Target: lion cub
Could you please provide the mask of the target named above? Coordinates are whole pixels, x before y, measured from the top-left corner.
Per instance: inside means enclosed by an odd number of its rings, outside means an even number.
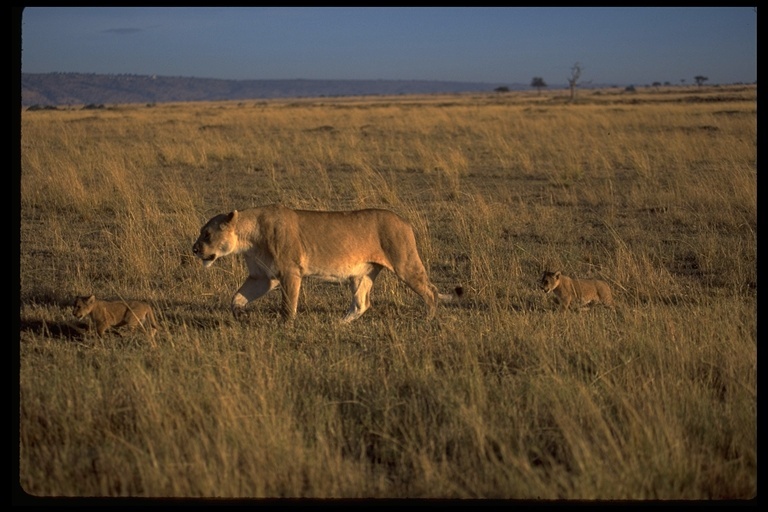
[[[111,327],[120,327],[127,324],[132,331],[139,325],[146,328],[145,319],[149,325],[148,332],[153,339],[158,326],[152,309],[147,303],[138,301],[109,301],[97,300],[95,295],[78,297],[74,301],[73,313],[80,321],[89,315],[94,323],[99,336],[103,336],[104,332]]]
[[[577,309],[592,303],[602,303],[611,309],[615,309],[612,293],[608,284],[602,280],[588,279],[576,279],[563,275],[559,272],[544,271],[540,279],[540,287],[547,293],[554,292],[562,310],[566,310],[572,303]]]

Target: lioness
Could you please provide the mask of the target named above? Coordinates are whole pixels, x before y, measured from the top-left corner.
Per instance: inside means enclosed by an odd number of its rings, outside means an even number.
[[[591,303],[602,303],[612,309],[615,308],[611,291],[607,283],[601,280],[589,279],[576,279],[563,275],[559,272],[544,271],[540,279],[540,285],[546,294],[554,291],[562,310],[565,310],[573,303],[576,308],[584,307]]]
[[[146,303],[138,301],[111,301],[98,300],[94,295],[77,297],[74,302],[73,311],[74,316],[80,320],[89,315],[94,323],[99,336],[103,336],[104,332],[111,327],[120,327],[127,324],[132,331],[139,325],[146,328],[145,322],[149,324],[148,332],[153,338],[158,326],[152,308]]]
[[[295,210],[276,204],[213,216],[201,229],[192,251],[207,268],[217,259],[232,254],[244,253],[249,275],[233,297],[231,305],[234,316],[238,316],[247,304],[279,286],[283,296],[282,311],[285,320],[292,320],[296,314],[302,278],[309,278],[348,283],[353,295],[351,304],[342,321],[350,322],[360,317],[371,305],[369,296],[375,279],[383,267],[392,271],[424,300],[429,318],[435,316],[437,300],[453,300],[453,295],[440,294],[430,281],[417,250],[413,227],[394,212],[381,209],[368,209],[353,211],[319,211]]]

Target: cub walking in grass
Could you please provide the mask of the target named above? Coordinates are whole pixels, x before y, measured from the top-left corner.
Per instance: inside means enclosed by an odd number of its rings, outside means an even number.
[[[610,308],[615,309],[612,293],[608,284],[602,280],[590,279],[576,279],[564,275],[560,272],[544,271],[540,279],[540,286],[546,294],[553,292],[557,298],[562,310],[568,309],[571,304],[578,309],[586,306],[591,303],[601,303]]]
[[[132,330],[141,325],[153,339],[158,326],[151,307],[147,303],[139,301],[109,301],[99,300],[93,295],[75,298],[73,309],[74,316],[80,320],[90,315],[99,336],[103,336],[104,332],[111,327],[120,327],[126,325]]]

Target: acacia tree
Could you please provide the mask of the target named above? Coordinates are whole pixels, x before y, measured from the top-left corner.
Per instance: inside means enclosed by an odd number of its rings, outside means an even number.
[[[570,90],[570,97],[572,101],[575,97],[576,87],[578,86],[582,70],[583,70],[581,64],[577,61],[571,68],[571,75],[568,79],[568,82]]]
[[[543,79],[542,77],[533,77],[533,78],[530,85],[533,87],[537,89],[539,96],[541,93],[541,89],[547,87],[547,85]]]
[[[702,76],[703,75],[698,75],[694,77],[694,79],[697,85],[699,86],[703,85],[704,82],[708,80],[708,77]]]

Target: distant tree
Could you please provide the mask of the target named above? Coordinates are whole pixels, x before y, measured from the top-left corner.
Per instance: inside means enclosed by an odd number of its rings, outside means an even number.
[[[59,109],[55,106],[49,105],[42,105],[36,104],[27,108],[27,111],[49,110],[57,110]]]
[[[632,93],[636,92],[636,89],[634,85],[630,85],[626,87],[625,88],[625,92],[628,92]]]
[[[703,75],[698,75],[694,77],[694,81],[695,80],[697,85],[699,86],[703,85],[704,82],[708,80],[708,77],[702,76]]]
[[[681,84],[683,84],[684,85],[686,81],[687,80],[683,78],[681,79],[680,80]]]
[[[495,92],[502,93],[509,92],[509,87],[505,86],[501,86],[494,89]]]
[[[652,83],[652,86],[655,87],[660,87],[661,85],[661,83],[657,81],[656,81]]]
[[[546,88],[548,86],[547,85],[542,77],[533,77],[530,86],[536,88],[540,96],[541,90],[542,88]]]
[[[571,100],[575,99],[576,88],[579,84],[580,79],[582,71],[582,67],[580,63],[576,62],[571,68],[571,76],[567,79],[569,84],[570,92],[570,98]]]

